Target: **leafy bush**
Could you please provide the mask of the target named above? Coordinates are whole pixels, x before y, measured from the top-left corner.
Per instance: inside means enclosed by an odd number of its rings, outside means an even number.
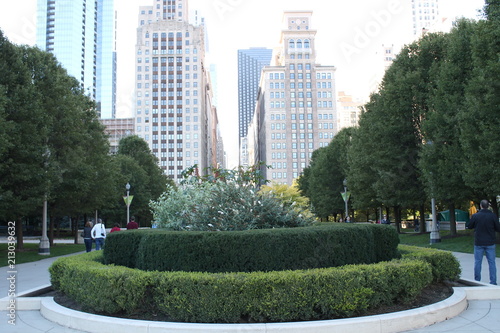
[[[159,228],[164,228],[170,230],[225,231],[305,226],[313,223],[314,219],[308,214],[283,203],[270,192],[259,192],[252,186],[243,186],[235,182],[216,181],[212,182],[192,183],[181,185],[176,189],[171,188],[156,201],[151,203],[154,219]]]
[[[400,245],[400,249],[403,258],[423,260],[429,263],[432,267],[433,281],[438,282],[448,280],[453,281],[459,279],[461,272],[460,263],[451,252],[441,250],[404,245]]]

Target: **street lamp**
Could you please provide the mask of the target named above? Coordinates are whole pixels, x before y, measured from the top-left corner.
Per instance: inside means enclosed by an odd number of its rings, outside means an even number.
[[[38,253],[41,255],[50,255],[50,244],[49,240],[47,236],[47,199],[45,198],[43,205],[42,227],[42,236],[40,240]]]
[[[129,209],[130,205],[129,194],[130,187],[131,187],[129,183],[127,182],[126,186],[124,187],[126,187],[127,195],[126,199],[127,213],[127,218],[126,223],[128,223],[130,221],[129,216]]]
[[[434,172],[430,171],[431,180],[431,206],[432,220],[431,225],[430,240],[430,244],[433,244],[441,242],[441,240],[439,232],[437,225],[437,221],[436,206],[435,200],[434,185],[433,173]],[[426,143],[432,146],[433,143],[434,142],[430,141]]]
[[[349,201],[347,190],[347,181],[345,178],[343,181],[344,188],[344,192],[345,210],[345,217],[347,220],[348,214],[348,199]],[[346,220],[345,222],[347,222]]]
[[[432,212],[432,223],[430,235],[430,244],[433,244],[441,242],[441,240],[439,232],[437,225],[437,220],[436,209],[435,198],[431,198]]]
[[[42,236],[40,240],[38,253],[41,255],[50,255],[50,243],[49,239],[47,235],[47,204],[48,182],[47,187],[44,199],[43,205],[42,228]],[[46,146],[46,150],[43,155],[44,159],[45,174],[47,174],[49,163],[49,159],[51,154],[50,149]]]

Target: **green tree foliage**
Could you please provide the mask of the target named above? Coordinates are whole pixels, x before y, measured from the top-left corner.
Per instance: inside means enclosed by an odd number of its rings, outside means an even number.
[[[500,151],[498,143],[500,139],[500,134],[498,130],[500,123],[500,83],[498,79],[500,72],[500,64],[498,60],[500,49],[498,42],[500,38],[500,22],[498,14],[500,5],[498,1],[487,1],[486,12],[489,20],[479,22],[476,33],[472,37],[472,76],[465,90],[465,110],[459,114],[461,136],[459,141],[462,145],[465,157],[464,179],[467,185],[473,188],[480,196],[489,198],[497,212],[496,197],[500,192],[500,171],[498,167],[498,162],[500,158]]]
[[[173,181],[164,174],[162,169],[159,167],[157,158],[153,155],[146,141],[137,136],[129,136],[120,140],[117,154],[114,158],[112,169],[116,172],[112,187],[115,194],[113,204],[102,212],[110,221],[119,222],[123,226],[127,223],[126,218],[126,206],[122,196],[126,195],[125,188],[126,183],[130,183],[130,195],[133,195],[133,200],[130,206],[130,214],[135,216],[137,222],[142,226],[149,226],[153,218],[149,205],[150,201],[158,199],[167,189],[167,185],[174,186]]]
[[[451,212],[450,221],[452,235],[456,235],[455,214],[454,204],[458,202],[466,202],[467,198],[471,198],[471,189],[464,183],[463,174],[465,159],[462,145],[460,145],[460,113],[468,112],[465,105],[464,92],[470,79],[472,67],[471,50],[471,38],[474,32],[475,24],[469,21],[461,20],[453,31],[447,35],[443,42],[444,50],[444,60],[434,65],[432,81],[436,82],[434,89],[430,91],[430,103],[431,107],[426,114],[422,127],[423,134],[426,141],[422,148],[419,164],[423,175],[429,197],[436,197],[446,204]]]
[[[348,152],[348,158],[347,158],[349,169],[347,176],[350,191],[355,193],[356,200],[353,202],[353,206],[357,209],[373,208],[380,207],[382,202],[377,197],[374,186],[378,179],[375,167],[380,157],[377,143],[372,136],[383,128],[378,129],[377,126],[383,127],[381,123],[376,121],[377,112],[373,111],[376,107],[376,99],[380,96],[376,94],[371,96],[371,101],[366,105],[359,122],[359,127],[353,133],[351,143],[351,147]]]
[[[103,206],[109,196],[108,187],[110,176],[105,167],[109,160],[109,144],[96,114],[93,101],[84,95],[79,83],[60,66],[53,55],[35,48],[13,45],[0,33],[0,116],[2,120],[0,127],[0,140],[3,140],[0,150],[2,161],[0,168],[0,188],[2,192],[0,203],[0,216],[2,220],[16,220],[18,243],[22,248],[22,222],[24,217],[41,215],[43,200],[48,200],[51,215],[70,215],[78,211],[93,210]],[[104,190],[99,190],[97,184],[101,185]]]
[[[309,207],[309,199],[301,194],[295,181],[291,186],[285,184],[273,183],[270,185],[263,185],[260,190],[262,192],[268,192],[274,194],[278,198],[284,203],[295,207],[295,205],[298,209],[307,210]]]
[[[313,152],[310,164],[305,170],[298,182],[300,190],[310,199],[313,211],[317,216],[324,219],[339,214],[343,215],[344,207],[344,202],[340,193],[344,191],[343,182],[347,175],[348,166],[347,159],[347,153],[349,149],[352,133],[356,130],[352,128],[346,128],[339,132],[327,147],[321,148]]]

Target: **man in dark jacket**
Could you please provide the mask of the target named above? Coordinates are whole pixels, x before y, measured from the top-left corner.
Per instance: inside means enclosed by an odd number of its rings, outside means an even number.
[[[481,210],[475,214],[473,214],[467,227],[470,229],[475,229],[474,234],[475,238],[474,247],[474,256],[475,260],[474,267],[474,278],[477,282],[481,280],[481,272],[483,255],[485,254],[489,265],[490,280],[490,284],[496,285],[497,281],[496,264],[495,260],[496,256],[496,248],[495,244],[496,240],[496,236],[495,231],[500,233],[500,225],[497,216],[488,209],[490,203],[486,200],[482,200],[480,204]]]

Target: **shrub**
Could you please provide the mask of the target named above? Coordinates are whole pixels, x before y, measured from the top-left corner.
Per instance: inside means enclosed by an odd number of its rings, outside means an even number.
[[[149,270],[172,271],[229,272],[244,272],[318,268],[340,266],[348,264],[367,264],[399,258],[398,245],[399,239],[395,229],[388,226],[347,224],[328,224],[330,225],[299,228],[266,229],[229,232],[184,232],[180,231],[144,230],[110,234],[104,249],[105,263]]]
[[[459,279],[461,272],[460,263],[452,253],[447,251],[404,245],[400,245],[400,249],[403,258],[423,260],[429,263],[432,267],[433,281],[438,282],[448,280],[453,281]]]
[[[85,311],[113,314],[122,312],[131,313],[140,309],[152,309],[152,296],[148,294],[151,287],[151,273],[119,266],[102,264],[102,250],[89,253],[57,259],[49,269],[51,276],[51,282],[54,289],[59,290],[79,303]]]
[[[421,260],[397,260],[370,265],[348,266],[307,270],[217,274],[190,272],[148,272],[116,266],[106,266],[101,263],[102,250],[96,252],[61,258],[54,262],[50,269],[52,285],[76,300],[86,309],[108,314],[141,312],[162,313],[175,321],[218,323],[235,323],[244,320],[255,322],[272,322],[342,318],[363,314],[367,309],[398,300],[411,300],[433,279],[430,264]]]
[[[155,221],[159,228],[164,228],[170,230],[224,231],[305,226],[313,223],[314,219],[308,214],[285,204],[269,192],[259,192],[253,186],[242,186],[234,182],[215,181],[192,184],[179,185],[176,189],[171,189],[156,201],[151,203]]]

